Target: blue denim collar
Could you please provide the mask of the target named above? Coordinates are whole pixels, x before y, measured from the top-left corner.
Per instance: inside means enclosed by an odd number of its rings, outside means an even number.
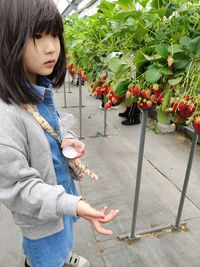
[[[39,76],[38,81],[38,85],[33,84],[33,85],[35,89],[36,94],[38,95],[42,102],[45,99],[47,91],[51,91],[51,81],[47,78],[43,76]]]

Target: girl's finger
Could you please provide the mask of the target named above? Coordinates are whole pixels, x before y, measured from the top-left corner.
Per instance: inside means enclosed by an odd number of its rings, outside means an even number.
[[[108,209],[108,207],[106,206],[100,211],[103,212],[105,215],[107,213]]]
[[[91,222],[96,231],[101,234],[108,235],[112,235],[113,232],[112,231],[102,227],[99,222],[100,221],[94,220],[91,221]]]
[[[102,219],[101,217],[99,220],[99,222],[104,223],[108,223],[109,222],[118,215],[119,211],[120,210],[111,210],[110,213],[105,216],[106,217]]]

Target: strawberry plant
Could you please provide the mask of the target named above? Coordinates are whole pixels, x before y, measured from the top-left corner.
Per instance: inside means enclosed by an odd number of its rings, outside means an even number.
[[[199,26],[200,14],[199,4],[194,0],[188,2],[183,0],[169,1],[146,1],[118,0],[111,3],[103,0],[98,7],[100,11],[93,15],[81,18],[74,14],[65,21],[65,37],[69,60],[75,66],[82,66],[84,70],[84,75],[87,74],[87,79],[91,84],[91,90],[94,95],[104,95],[109,103],[124,100],[126,104],[130,106],[134,102],[138,102],[139,108],[157,108],[158,120],[163,123],[170,118],[178,122],[186,124],[193,123],[194,116],[198,117],[198,105],[197,100],[200,89],[199,73],[200,59],[200,30]],[[114,94],[111,94],[110,87],[120,99],[116,100]],[[135,9],[138,4],[140,9]]]

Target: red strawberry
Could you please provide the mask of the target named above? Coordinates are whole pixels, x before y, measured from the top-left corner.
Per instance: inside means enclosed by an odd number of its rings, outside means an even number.
[[[150,99],[153,103],[157,103],[157,99],[158,100],[156,96],[154,95],[156,94],[152,94],[150,97]]]
[[[135,96],[139,94],[140,90],[138,86],[136,86],[132,88],[132,92],[133,96]]]
[[[161,93],[158,98],[158,102],[160,103],[163,103],[164,99],[164,93]]]
[[[86,74],[82,75],[82,80],[85,81],[86,81],[86,75],[84,75]]]
[[[184,96],[184,99],[188,100],[186,101],[190,100],[190,96],[188,95]]]
[[[102,90],[101,87],[97,87],[95,90],[96,92],[98,97],[101,97]]]
[[[151,87],[156,97],[159,97],[162,91],[162,87],[161,86],[157,84],[153,84]]]
[[[176,111],[178,107],[178,102],[173,103],[173,107],[172,105],[173,111]]]
[[[190,117],[195,110],[195,108],[194,104],[190,104],[189,106],[188,104],[185,112],[186,117]]]
[[[104,108],[107,110],[111,108],[112,104],[112,103],[113,102],[109,101],[105,103]]]
[[[174,66],[172,65],[170,66],[167,67],[167,68],[172,71],[173,69],[174,71]]]
[[[178,109],[183,115],[186,111],[187,107],[187,102],[183,100],[179,102],[178,107]]]
[[[112,102],[112,104],[117,104],[119,100],[118,101],[118,97],[117,99],[114,95],[111,100]]]
[[[98,86],[101,87],[102,87],[103,83],[104,82],[98,81]]]
[[[75,71],[71,70],[70,71],[71,76],[74,76],[75,75]]]
[[[109,92],[109,88],[106,84],[106,86],[104,86],[104,91],[103,92],[104,96],[107,96]]]
[[[103,74],[101,78],[103,79],[101,80],[106,80],[107,79],[107,75],[105,74]]]
[[[194,118],[193,125],[196,132],[200,132],[200,115],[198,115],[194,116]]]
[[[149,99],[150,97],[150,90],[143,90],[145,89],[141,90],[140,95],[141,93],[141,96],[145,99]]]

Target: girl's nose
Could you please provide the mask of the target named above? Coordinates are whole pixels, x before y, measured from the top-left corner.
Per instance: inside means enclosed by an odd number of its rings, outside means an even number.
[[[45,52],[46,54],[53,53],[56,51],[56,46],[55,41],[50,38],[49,37],[46,41],[45,48]]]

